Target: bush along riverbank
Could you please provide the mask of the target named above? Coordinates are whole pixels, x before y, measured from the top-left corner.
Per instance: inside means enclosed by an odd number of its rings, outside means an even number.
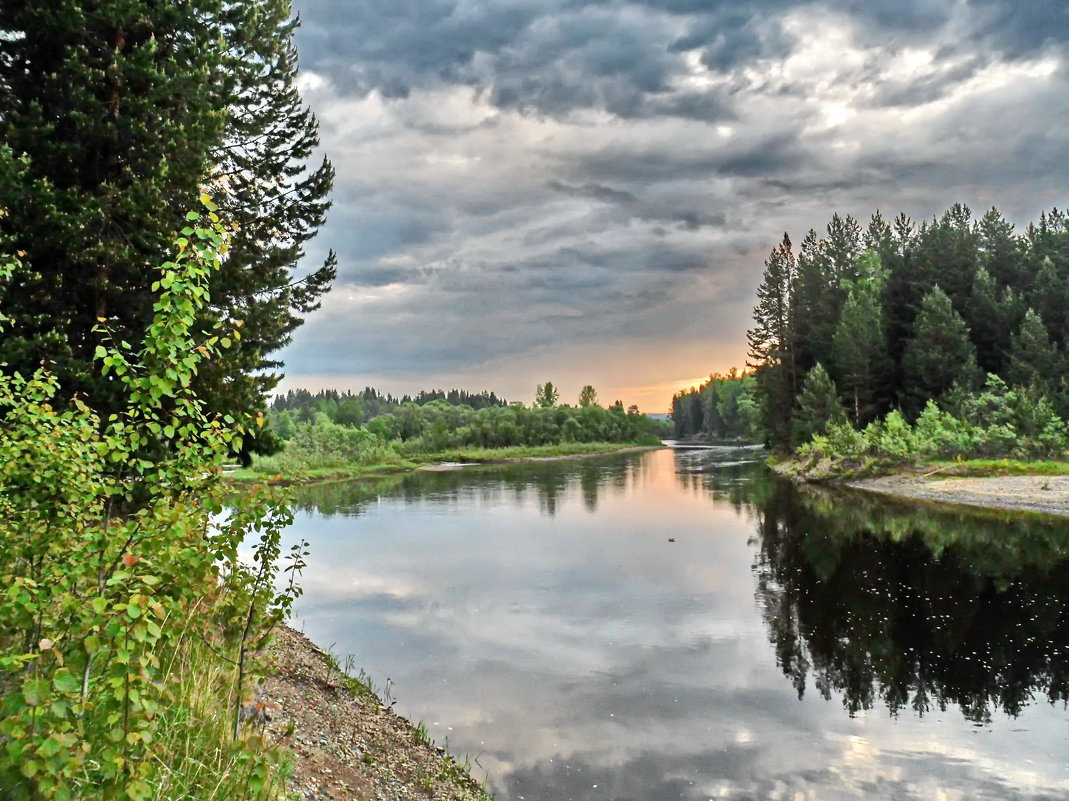
[[[915,422],[910,424],[898,410],[858,430],[841,418],[820,424],[816,433],[790,457],[772,457],[768,462],[775,472],[799,481],[839,483],[852,487],[901,497],[1005,509],[1019,509],[1063,515],[1069,514],[1069,426],[1053,412],[1044,396],[1031,397],[1027,390],[1012,389],[992,374],[980,393],[960,393],[949,404],[956,414],[929,401]]]
[[[124,409],[103,421],[81,400],[63,396],[58,381],[42,368],[31,377],[0,373],[0,579],[6,590],[0,596],[0,782],[5,799],[275,799],[283,792],[290,759],[272,746],[243,711],[261,665],[258,653],[300,592],[295,580],[305,556],[300,546],[283,559],[278,532],[292,519],[284,499],[269,491],[235,493],[219,479],[219,466],[227,454],[240,448],[247,425],[208,416],[188,385],[200,362],[213,356],[238,331],[195,334],[195,320],[207,301],[207,282],[226,246],[216,219],[204,227],[193,214],[176,247],[178,256],[160,268],[154,316],[139,346],[111,341],[106,319],[98,323],[97,365],[127,401]],[[239,560],[239,547],[252,548],[252,562]]]
[[[921,473],[936,472],[958,475],[1018,474],[1023,475],[1069,475],[1066,453],[1069,448],[1069,425],[1054,413],[1044,396],[1032,397],[1026,390],[1012,389],[995,375],[989,375],[984,389],[976,393],[961,393],[943,408],[930,400],[912,425],[897,409],[859,430],[843,420],[825,419],[812,437],[789,458],[772,462],[779,473],[807,480],[844,480],[899,473]]]
[[[43,367],[30,377],[0,372],[0,665],[0,797],[5,801],[180,801],[280,801],[306,776],[310,757],[292,731],[271,729],[270,690],[303,717],[320,717],[308,730],[321,734],[335,708],[328,702],[312,704],[293,664],[309,661],[312,647],[281,626],[301,592],[297,581],[306,553],[303,543],[282,554],[279,533],[292,519],[288,497],[264,486],[236,489],[223,480],[220,466],[259,422],[210,416],[189,386],[198,365],[240,336],[240,326],[200,335],[195,322],[207,303],[207,282],[227,244],[208,201],[209,222],[194,213],[176,246],[177,257],[160,268],[154,316],[137,346],[111,339],[106,318],[99,321],[96,363],[125,400],[125,408],[103,420],[79,398],[71,398]],[[466,799],[481,797],[459,765],[421,751],[421,769],[398,773],[395,798],[429,798],[426,783],[447,772],[454,790],[432,797]],[[362,732],[383,746],[360,755],[392,766],[410,757],[397,739],[407,725],[389,716],[369,716]],[[0,281],[17,266],[17,260],[0,260]],[[274,635],[280,637],[273,668],[267,649]],[[355,687],[336,673],[334,686]],[[326,680],[310,679],[321,690]]]
[[[410,471],[444,463],[472,464],[592,456],[639,448],[660,447],[662,442],[647,430],[645,416],[601,409],[594,412],[563,407],[536,410],[511,407],[476,411],[435,402],[421,407],[402,407],[400,413],[416,415],[423,424],[399,429],[395,420],[374,419],[368,428],[338,424],[322,416],[312,422],[298,424],[278,455],[254,457],[251,467],[236,470],[229,476],[236,482],[298,483],[355,478]],[[566,424],[577,417],[608,422],[605,427],[584,429],[588,435],[614,437],[609,440],[562,438],[563,431],[572,429]],[[474,435],[471,428],[460,423],[469,416],[492,420],[482,432]],[[513,432],[496,440],[488,433],[499,429]],[[429,438],[420,433],[427,426],[437,433]],[[518,420],[526,424],[521,428],[511,429]],[[521,444],[505,444],[511,439],[519,439]]]

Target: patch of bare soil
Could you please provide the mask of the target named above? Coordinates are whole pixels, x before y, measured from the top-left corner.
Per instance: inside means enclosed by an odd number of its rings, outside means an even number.
[[[271,740],[277,740],[294,753],[295,771],[289,790],[307,801],[333,800],[340,801],[485,801],[489,797],[463,767],[442,750],[431,745],[412,724],[383,704],[380,699],[339,670],[326,654],[300,633],[285,627],[278,632],[271,654],[275,670],[263,686],[258,705],[270,713],[266,729]]]
[[[1039,512],[1069,517],[1069,476],[1023,476],[944,478],[904,475],[897,475],[864,479],[847,482],[845,486],[903,497],[992,508]]]

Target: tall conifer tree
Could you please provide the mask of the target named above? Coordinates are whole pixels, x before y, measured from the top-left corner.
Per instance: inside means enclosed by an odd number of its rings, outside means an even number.
[[[938,399],[956,384],[967,391],[973,389],[979,384],[980,372],[977,364],[975,347],[970,340],[968,327],[960,315],[954,310],[949,297],[938,285],[924,296],[914,327],[914,335],[908,344],[904,358],[905,385],[901,388],[903,406],[914,414],[919,413],[928,399]]]
[[[294,82],[296,71],[289,0],[185,0],[179,3],[121,0],[75,3],[10,0],[0,5],[0,199],[10,213],[0,221],[0,236],[8,248],[25,252],[26,269],[15,276],[0,311],[13,318],[10,332],[0,344],[0,359],[16,369],[32,370],[42,359],[53,362],[67,393],[83,393],[105,414],[123,403],[115,384],[99,377],[90,362],[99,338],[92,329],[102,317],[117,338],[135,341],[152,312],[154,271],[203,186],[208,186],[227,219],[238,225],[230,254],[210,287],[212,306],[203,323],[230,322],[244,334],[217,362],[204,367],[196,380],[210,410],[237,415],[264,408],[264,393],[278,381],[268,354],[282,346],[333,278],[333,257],[302,282],[292,278],[304,244],[322,224],[333,174],[328,163],[308,171],[307,162],[317,144],[314,118],[301,106]]]
[[[747,332],[749,366],[755,368],[764,428],[772,445],[778,447],[789,447],[792,439],[791,416],[796,390],[796,372],[794,338],[794,295],[796,276],[796,261],[789,236],[785,233],[781,244],[774,249],[766,260],[762,283],[757,290],[758,303],[753,312],[755,325]]]
[[[12,321],[0,344],[0,362],[30,372],[43,360],[51,362],[68,392],[86,393],[103,412],[119,403],[117,384],[100,378],[90,363],[99,338],[92,329],[104,317],[118,338],[135,340],[152,313],[154,271],[199,193],[212,147],[221,140],[226,122],[223,101],[230,88],[224,68],[224,43],[203,20],[217,18],[221,10],[217,0],[193,0],[181,3],[152,3],[124,0],[72,3],[6,0],[0,6],[3,57],[0,63],[0,203],[8,208],[0,226],[7,247],[23,252],[26,268],[14,276],[0,308]]]

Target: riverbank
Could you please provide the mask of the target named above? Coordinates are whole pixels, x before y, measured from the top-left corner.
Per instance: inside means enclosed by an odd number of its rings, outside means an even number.
[[[845,486],[866,491],[914,499],[998,509],[1038,512],[1069,517],[1069,476],[1015,476],[946,478],[905,475],[891,475],[844,482]]]
[[[1040,462],[1022,462],[1011,460],[979,460],[911,466],[893,474],[861,477],[835,476],[794,459],[769,465],[774,471],[793,480],[817,483],[828,483],[898,497],[995,509],[1026,511],[1065,516],[1069,516],[1069,463],[1052,461]]]
[[[329,655],[293,629],[281,627],[272,648],[273,669],[263,685],[259,702],[269,715],[265,733],[293,754],[294,772],[287,791],[302,799],[349,801],[417,801],[489,801],[489,796],[458,761],[430,743],[425,730],[394,713],[368,686],[347,675]]]
[[[492,449],[480,448],[454,449],[410,459],[381,464],[355,464],[304,470],[299,473],[289,473],[253,468],[234,470],[226,475],[233,483],[246,484],[264,483],[274,485],[308,484],[349,480],[407,473],[419,470],[452,470],[471,466],[513,463],[580,459],[606,455],[653,450],[665,447],[663,443],[651,444],[619,443],[565,443],[560,445],[524,446]]]

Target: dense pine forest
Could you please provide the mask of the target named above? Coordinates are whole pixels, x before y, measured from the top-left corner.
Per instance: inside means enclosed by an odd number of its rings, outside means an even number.
[[[833,215],[823,237],[811,229],[796,249],[787,234],[767,258],[748,339],[751,374],[714,377],[700,389],[678,394],[672,403],[677,435],[756,436],[778,451],[789,451],[832,429],[840,433],[876,425],[869,436],[885,436],[889,425],[915,437],[921,424],[928,438],[956,439],[958,455],[1057,454],[1065,446],[1062,422],[1069,412],[1069,388],[1065,376],[1069,320],[1069,218],[1059,209],[1046,213],[1019,234],[995,207],[977,219],[961,204],[939,217],[918,225],[901,213],[890,223],[877,211],[865,227],[850,216]],[[948,425],[960,428],[952,437],[944,430]],[[740,406],[744,415],[724,413]],[[743,403],[731,404],[736,393]]]

